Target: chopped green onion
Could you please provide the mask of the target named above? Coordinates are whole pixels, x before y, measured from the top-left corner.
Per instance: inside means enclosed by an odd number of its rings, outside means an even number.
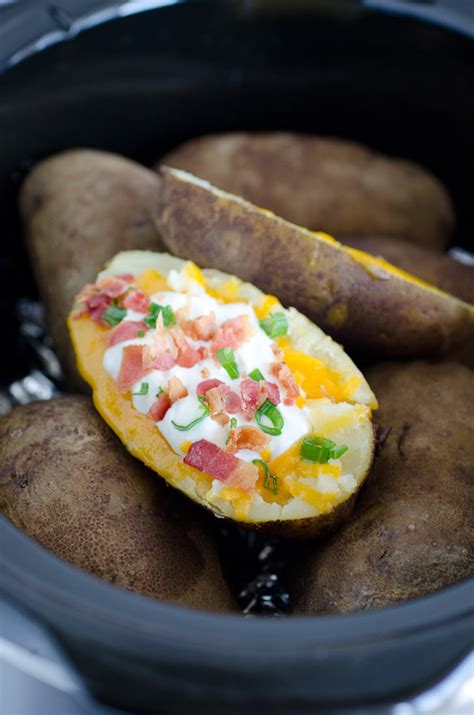
[[[161,306],[161,305],[155,303],[151,303],[148,308],[149,314],[145,317],[144,321],[148,328],[156,328],[156,322],[160,313],[162,313],[164,326],[168,327],[176,322],[175,316],[173,311],[170,305]]]
[[[111,326],[115,326],[123,320],[127,313],[126,309],[118,306],[115,304],[111,304],[104,313],[102,318],[104,322],[105,322]]]
[[[336,459],[337,459],[341,456],[348,451],[348,449],[347,445],[342,445],[340,446],[335,448],[331,450],[331,458]]]
[[[142,383],[139,391],[134,393],[131,394],[133,395],[146,395],[148,394],[149,384],[146,382]]]
[[[233,417],[232,417],[230,421],[230,425],[229,432],[228,436],[226,440],[226,444],[228,444],[230,440],[231,432],[231,430],[237,427],[237,419]]]
[[[284,313],[272,313],[268,318],[260,321],[260,326],[268,336],[273,339],[274,338],[286,335],[288,331],[288,322]]]
[[[339,458],[341,455],[348,451],[348,447],[345,445],[341,445],[336,448],[336,443],[328,439],[320,437],[308,437],[303,439],[300,450],[301,457],[306,460],[317,463],[326,464],[330,458],[335,459]]]
[[[265,401],[257,411],[255,415],[255,418],[262,431],[268,434],[276,436],[281,434],[284,423],[283,417],[273,403],[266,399]],[[269,426],[263,419],[269,420],[273,426]]]
[[[162,387],[159,387],[158,392],[157,390],[156,397],[159,398],[164,392],[164,391]]]
[[[141,338],[145,336],[145,331],[143,330],[138,330],[136,336],[139,338]]]
[[[165,305],[162,309],[163,320],[165,328],[166,327],[168,327],[176,322],[175,316],[173,310],[170,305]]]
[[[226,370],[228,374],[231,379],[235,379],[239,377],[239,372],[237,364],[235,358],[234,351],[230,348],[223,348],[216,351],[216,358],[221,365]]]
[[[204,395],[197,398],[203,409],[203,413],[186,425],[179,425],[173,421],[171,421],[174,427],[180,431],[188,431],[210,414],[210,409],[205,400]]]
[[[260,459],[256,459],[252,461],[255,465],[263,467],[265,474],[263,484],[264,488],[272,490],[274,495],[278,495],[278,477],[272,475],[268,466],[264,460]]]
[[[249,377],[253,380],[256,381],[260,381],[265,379],[263,375],[260,370],[256,368],[249,373]]]

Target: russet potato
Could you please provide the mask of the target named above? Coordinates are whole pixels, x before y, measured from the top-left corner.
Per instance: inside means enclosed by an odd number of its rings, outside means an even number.
[[[100,151],[77,149],[58,154],[39,162],[27,176],[21,188],[19,201],[26,242],[42,300],[46,309],[49,326],[55,349],[71,384],[83,390],[85,386],[76,373],[74,356],[67,333],[66,320],[73,298],[86,282],[93,280],[103,263],[119,250],[138,248],[160,248],[159,239],[151,215],[158,191],[158,181],[155,173],[124,157]]]
[[[131,457],[98,415],[86,396],[67,396],[19,407],[0,419],[0,511],[19,528],[59,557],[111,583],[131,591],[180,605],[215,611],[237,610],[221,572],[217,554],[207,524],[192,506],[169,489],[140,463]]]
[[[474,574],[474,527],[472,517],[474,506],[474,374],[465,366],[452,362],[437,365],[423,362],[405,364],[387,363],[368,369],[367,374],[381,402],[376,421],[391,431],[364,489],[360,494],[353,516],[341,530],[320,546],[314,545],[293,571],[295,613],[307,615],[350,612],[390,605],[444,588]]]

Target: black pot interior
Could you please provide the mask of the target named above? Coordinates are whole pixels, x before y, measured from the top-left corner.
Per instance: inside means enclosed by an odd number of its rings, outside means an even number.
[[[119,152],[149,165],[182,140],[205,133],[236,129],[305,131],[356,139],[386,153],[415,159],[436,174],[447,186],[454,199],[458,220],[456,244],[469,248],[474,221],[474,164],[466,148],[471,145],[474,114],[473,42],[450,31],[409,19],[364,10],[356,3],[315,4],[314,9],[297,12],[253,13],[249,4],[195,2],[139,14],[93,28],[12,67],[0,77],[0,220],[2,227],[2,248],[0,258],[0,305],[4,319],[4,344],[18,346],[15,306],[19,297],[35,297],[36,290],[22,243],[16,205],[18,185],[28,168],[41,158],[69,147],[86,146]],[[4,352],[0,368],[0,383],[4,385],[28,371],[27,357],[17,348]],[[130,703],[143,705],[142,698],[128,690]],[[455,650],[446,653],[446,665],[453,660]],[[51,582],[54,587],[54,568],[50,565]],[[308,628],[319,629],[316,620]]]

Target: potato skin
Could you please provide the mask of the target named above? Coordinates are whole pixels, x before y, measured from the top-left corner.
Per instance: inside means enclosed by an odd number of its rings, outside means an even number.
[[[384,236],[366,236],[362,237],[344,237],[340,239],[343,244],[366,252],[374,256],[380,256],[394,265],[416,276],[469,303],[474,303],[474,268],[464,264],[448,255],[424,246],[420,246],[395,238]]]
[[[129,455],[95,411],[87,397],[69,396],[17,408],[0,420],[0,510],[17,526],[59,557],[117,586],[181,605],[215,611],[237,610],[222,576],[216,551],[204,521],[193,507],[169,489],[140,463]]]
[[[359,263],[335,241],[324,240],[317,235],[280,219],[236,197],[199,184],[193,177],[162,166],[160,195],[155,217],[160,236],[171,252],[207,267],[215,267],[238,276],[277,296],[283,304],[293,305],[347,348],[365,351],[369,356],[394,357],[416,357],[447,353],[453,347],[466,341],[474,333],[474,308],[447,294],[438,293],[412,280],[406,280],[382,270],[372,271]]]
[[[294,223],[337,236],[377,234],[402,238],[414,243],[442,247],[448,243],[454,227],[454,211],[449,195],[441,183],[424,169],[409,161],[387,157],[359,144],[341,139],[290,133],[236,133],[205,136],[188,141],[164,157],[161,163],[187,171],[211,182],[219,188],[241,196],[258,206],[268,209]]]
[[[416,362],[409,364],[386,363],[368,370],[368,377],[380,398],[379,423],[393,428],[365,487],[361,492],[352,518],[341,530],[299,563],[295,570],[295,614],[345,613],[389,605],[438,590],[474,574],[474,527],[472,521],[474,502],[474,426],[472,421],[474,398],[474,374],[468,368],[455,363],[433,364]]]
[[[106,261],[120,250],[138,248],[161,248],[155,225],[151,219],[151,210],[156,199],[159,183],[155,173],[122,157],[104,152],[78,149],[61,153],[38,163],[28,175],[21,188],[19,200],[26,241],[41,296],[46,308],[49,326],[55,348],[68,378],[78,388],[84,390],[85,386],[76,370],[74,357],[67,332],[66,319],[75,295],[86,283],[94,280],[97,273]]]

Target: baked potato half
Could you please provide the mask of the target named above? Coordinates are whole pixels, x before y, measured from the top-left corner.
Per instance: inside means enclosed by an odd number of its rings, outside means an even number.
[[[312,232],[288,222],[266,210],[260,209],[241,198],[217,189],[205,181],[177,169],[162,166],[160,195],[155,214],[156,223],[162,240],[171,252],[201,264],[225,270],[253,283],[266,292],[278,295],[282,303],[293,304],[328,333],[347,347],[362,350],[367,356],[398,357],[421,356],[446,353],[467,341],[474,332],[474,307],[399,269],[362,251],[344,246],[326,234]]]
[[[392,428],[391,432],[358,499],[354,513],[349,522],[321,546],[312,548],[308,557],[295,564],[294,579],[295,613],[306,615],[350,612],[390,605],[441,589],[474,574],[474,528],[472,518],[474,506],[474,427],[473,423],[474,375],[467,367],[454,363],[434,364],[416,362],[407,364],[388,363],[369,369],[367,374],[380,399],[379,424]]]
[[[151,479],[147,469],[124,450],[99,416],[88,398],[83,396],[69,396],[19,407],[0,419],[0,511],[18,527],[59,557],[117,586],[180,605],[215,611],[237,610],[221,572],[217,553],[206,524],[198,510],[159,481]]]
[[[398,237],[414,243],[441,248],[449,242],[454,226],[454,213],[452,203],[444,186],[431,174],[416,164],[402,159],[390,158],[359,144],[341,139],[280,132],[256,133],[233,132],[206,136],[190,140],[166,155],[160,163],[187,171],[210,182],[222,190],[241,196],[256,205],[270,210],[293,223],[337,236],[378,235]]]
[[[19,202],[26,243],[42,300],[45,306],[54,346],[68,378],[75,386],[84,389],[84,384],[77,376],[74,357],[67,332],[66,319],[75,295],[87,281],[92,281],[105,261],[120,250],[136,248],[160,248],[159,238],[150,213],[157,197],[158,180],[153,172],[123,157],[100,151],[77,149],[58,154],[38,163],[27,176],[21,188]]]
[[[94,283],[82,289],[68,321],[79,371],[92,388],[96,408],[133,454],[159,474],[171,485],[218,516],[296,538],[314,536],[336,526],[349,512],[355,495],[370,469],[374,446],[371,411],[378,403],[366,380],[340,346],[294,308],[284,309],[277,299],[240,280],[216,270],[205,270],[168,254],[130,251],[116,255]]]

